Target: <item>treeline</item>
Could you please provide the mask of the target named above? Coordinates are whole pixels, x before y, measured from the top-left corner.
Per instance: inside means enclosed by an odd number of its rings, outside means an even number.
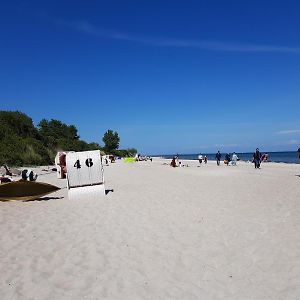
[[[117,156],[133,156],[138,151],[135,149],[118,150],[120,139],[118,133],[108,130],[103,137],[104,147],[95,142],[88,143],[80,139],[77,128],[73,125],[68,125],[58,120],[53,119],[49,120],[44,119],[40,121],[38,125],[34,126],[32,119],[24,113],[17,111],[0,111],[0,164],[20,166],[27,165],[46,165],[54,163],[54,158],[58,150],[71,151],[76,151],[99,150],[107,154],[113,154]]]

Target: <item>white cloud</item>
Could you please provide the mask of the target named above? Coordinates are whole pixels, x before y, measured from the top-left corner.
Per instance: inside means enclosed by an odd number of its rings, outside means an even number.
[[[236,147],[239,145],[237,144],[216,144],[213,146],[218,147],[229,148]]]
[[[267,52],[296,53],[300,53],[300,47],[294,47],[278,46],[266,45],[248,44],[225,42],[210,40],[184,39],[177,39],[165,37],[152,37],[139,35],[129,34],[112,30],[108,30],[97,27],[88,22],[84,21],[71,22],[62,20],[54,19],[56,20],[51,20],[57,25],[67,27],[85,34],[101,37],[107,39],[128,41],[146,45],[162,47],[187,48],[196,48],[204,50],[222,51],[229,52]]]
[[[276,132],[276,134],[284,134],[282,135],[289,134],[296,134],[300,133],[300,129],[295,129],[291,130],[284,130]]]
[[[286,142],[286,144],[291,145],[296,145],[300,144],[300,141],[298,140],[290,140]]]

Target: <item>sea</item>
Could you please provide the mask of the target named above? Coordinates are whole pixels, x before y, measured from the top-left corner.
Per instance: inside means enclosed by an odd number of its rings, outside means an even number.
[[[300,160],[296,151],[290,151],[286,152],[262,152],[262,154],[267,153],[268,155],[268,161],[270,162],[283,163],[293,163],[300,164]],[[194,160],[198,160],[198,157],[199,153],[195,154],[180,154],[174,153],[176,154],[164,155],[154,155],[157,157],[162,157],[168,159],[172,159],[174,155],[175,156],[178,155],[179,159]],[[236,153],[240,160],[243,161],[252,161],[253,153],[254,152],[248,153]],[[209,160],[215,160],[215,153],[200,153],[204,156],[205,154]],[[225,153],[221,153],[222,157],[221,160],[225,158]]]

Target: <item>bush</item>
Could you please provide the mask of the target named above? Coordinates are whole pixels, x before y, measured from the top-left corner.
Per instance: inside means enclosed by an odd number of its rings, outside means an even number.
[[[17,166],[30,165],[45,165],[53,163],[58,150],[71,151],[103,150],[98,143],[88,143],[79,139],[77,128],[73,125],[67,125],[58,120],[53,119],[49,121],[45,119],[41,120],[37,128],[34,125],[32,119],[22,112],[16,111],[0,111],[0,164],[4,164]],[[107,154],[114,154],[118,156],[134,156],[137,149],[118,150],[120,139],[117,132],[109,130],[104,135],[103,140],[105,143]]]

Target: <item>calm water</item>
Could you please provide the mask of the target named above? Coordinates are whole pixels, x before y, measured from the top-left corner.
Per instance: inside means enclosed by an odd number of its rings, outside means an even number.
[[[300,160],[298,157],[298,153],[294,151],[290,151],[292,152],[264,152],[269,154],[269,159],[268,161],[273,162],[294,163],[300,164]],[[241,160],[244,161],[248,161],[248,160],[252,161],[253,152],[251,153],[236,153]],[[197,154],[179,154],[179,159],[197,160],[198,158],[199,153]],[[208,158],[208,160],[215,160],[215,152],[214,154],[200,153],[204,156],[205,154]],[[163,158],[171,159],[175,154],[171,155],[160,155],[160,157],[165,157]],[[222,153],[222,157],[221,160],[223,160],[226,153]],[[264,153],[263,151],[262,154]]]

